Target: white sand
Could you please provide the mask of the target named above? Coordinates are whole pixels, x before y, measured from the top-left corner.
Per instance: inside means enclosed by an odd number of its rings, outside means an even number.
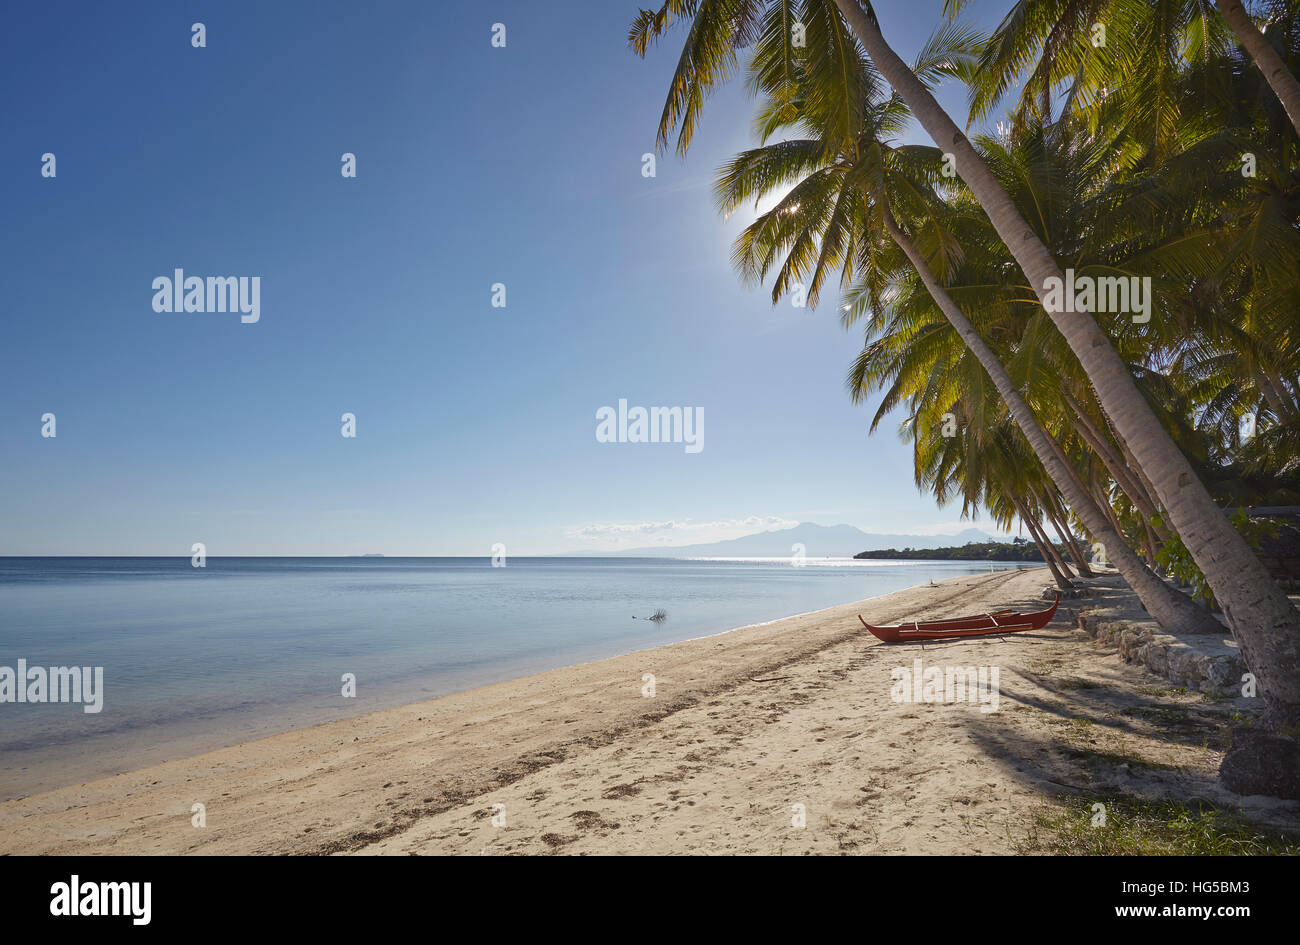
[[[856,612],[877,623],[1015,607],[1040,610],[1045,571],[1038,569],[959,578],[854,604],[497,684],[426,702],[296,731],[0,804],[0,853],[656,853],[1008,853],[1026,835],[1031,815],[1061,792],[1120,790],[1153,795],[1223,798],[1215,780],[1227,711],[1126,664],[1073,628],[1066,601],[1050,627],[1036,633],[916,646],[883,646],[861,628]],[[1001,708],[892,702],[890,671],[920,658],[928,666],[998,666]],[[191,826],[191,806],[206,804],[207,826]],[[645,673],[655,674],[656,695],[642,696]],[[1122,766],[1121,759],[1135,756],[1163,767]],[[806,808],[806,827],[792,826],[796,803]],[[493,825],[495,804],[504,805],[505,826]]]

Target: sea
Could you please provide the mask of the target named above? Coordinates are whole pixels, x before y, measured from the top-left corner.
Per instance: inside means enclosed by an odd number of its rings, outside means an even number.
[[[497,568],[489,558],[209,557],[200,569],[188,557],[0,558],[0,678],[6,667],[102,667],[101,711],[74,703],[0,701],[0,800],[83,781],[288,730],[363,714],[517,677],[804,613],[957,576],[1019,566],[1013,563],[823,559],[734,559],[513,557]]]

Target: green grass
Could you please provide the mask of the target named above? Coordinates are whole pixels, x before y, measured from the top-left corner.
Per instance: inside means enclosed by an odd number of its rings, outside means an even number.
[[[1151,721],[1159,721],[1182,725],[1193,724],[1187,709],[1179,707],[1159,707],[1137,706],[1124,709],[1123,714],[1132,717],[1145,719]]]
[[[1125,794],[1110,794],[1093,798],[1073,796],[1059,798],[1063,808],[1044,809],[1035,813],[1028,836],[1016,844],[1018,854],[1134,856],[1300,855],[1300,834],[1276,830],[1251,823],[1233,810],[1205,801],[1152,801]],[[1094,807],[1098,802],[1105,806],[1106,825],[1093,827]]]
[[[1127,754],[1075,745],[1066,745],[1062,747],[1063,754],[1094,771],[1103,767],[1118,768],[1125,765],[1134,773],[1145,770],[1154,771],[1178,771],[1183,769],[1179,766],[1162,762],[1152,761],[1134,754]]]

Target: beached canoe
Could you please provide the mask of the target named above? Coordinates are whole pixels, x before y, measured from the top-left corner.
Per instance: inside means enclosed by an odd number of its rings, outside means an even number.
[[[1051,607],[1042,611],[1028,613],[1005,610],[980,615],[942,620],[923,621],[891,626],[873,626],[859,615],[859,620],[874,636],[887,643],[950,639],[996,635],[1040,629],[1052,619],[1059,604],[1060,597],[1059,592]]]

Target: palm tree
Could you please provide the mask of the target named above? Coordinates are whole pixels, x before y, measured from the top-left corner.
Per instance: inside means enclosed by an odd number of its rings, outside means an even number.
[[[1003,366],[936,278],[928,262],[894,224],[889,231],[903,249],[926,290],[962,340],[988,372],[1000,396],[1037,457],[1094,539],[1107,548],[1108,556],[1154,618],[1166,627],[1188,631],[1217,632],[1220,628],[1195,609],[1189,599],[1168,587],[1143,564],[1119,532],[1113,529],[1061,455],[1056,451]]]
[[[864,10],[858,0],[834,0],[878,71],[906,103],[934,141],[955,155],[957,169],[1027,277],[1087,375],[1106,414],[1156,490],[1172,524],[1220,602],[1248,665],[1256,668],[1266,708],[1260,724],[1267,732],[1300,730],[1300,614],[1221,511],[1134,384],[1133,379],[1096,321],[1086,312],[1071,313],[1053,310],[1048,287],[1064,285],[1064,272],[967,139],[926,88],[886,42],[873,15]],[[1292,759],[1300,755],[1299,742],[1290,750]]]
[[[1045,520],[1051,524],[1061,542],[1061,546],[1069,556],[1080,576],[1086,578],[1094,576],[1085,556],[1071,532],[1058,496],[1053,489],[1041,482],[1037,484],[1030,482],[1028,486],[1030,494],[1037,503]]]
[[[1142,268],[1183,294],[1178,306],[1143,330],[1142,349],[1127,355],[1123,337],[1111,336],[1125,360],[1164,360],[1166,377],[1210,439],[1236,442],[1242,421],[1265,433],[1247,452],[1268,456],[1274,470],[1286,467],[1300,434],[1286,428],[1298,421],[1287,379],[1300,374],[1293,313],[1300,304],[1296,147],[1293,126],[1270,106],[1274,97],[1259,73],[1238,57],[1228,26],[1208,0],[1019,0],[985,45],[973,73],[972,114],[982,117],[1021,76],[1026,77],[1014,110],[1018,126],[1046,119],[1058,99],[1064,114],[1077,115],[1106,147],[1100,152],[1114,165],[1134,170],[1122,187],[1112,187],[1106,199],[1122,213],[1103,226],[1094,220],[1088,242],[1126,247],[1126,266]],[[1300,34],[1300,7],[1292,1],[1274,3],[1269,35],[1294,57]],[[1156,492],[1142,483],[1136,492],[1126,478],[1142,478],[1142,470],[1126,456],[1135,476],[1126,477],[1104,451],[1101,459],[1150,521]],[[1185,437],[1177,441],[1203,481],[1212,486],[1221,477],[1213,465],[1200,464]],[[1092,23],[1106,25],[1111,39],[1099,48],[1091,43]],[[1260,165],[1245,177],[1239,172],[1244,153]],[[1087,424],[1079,431],[1097,446],[1096,429]],[[1080,387],[1073,394],[1085,403],[1091,397]],[[1150,402],[1154,391],[1139,383]]]
[[[773,265],[779,264],[772,292],[774,302],[791,289],[797,279],[808,278],[808,303],[815,305],[827,274],[839,268],[846,283],[857,272],[863,280],[868,298],[878,299],[890,273],[900,265],[883,257],[881,242],[870,235],[883,229],[902,253],[949,324],[985,370],[1041,462],[1093,537],[1108,549],[1109,556],[1152,615],[1169,629],[1221,633],[1220,625],[1151,573],[1093,502],[1091,496],[1053,448],[1001,362],[945,290],[931,264],[894,216],[893,203],[905,204],[911,216],[928,222],[932,241],[945,249],[944,266],[962,249],[939,223],[935,208],[940,202],[928,186],[939,178],[940,156],[931,148],[893,146],[881,138],[900,129],[907,114],[896,96],[883,100],[872,96],[872,76],[862,83],[861,127],[856,134],[837,140],[839,125],[823,126],[821,116],[803,116],[797,109],[787,112],[785,121],[813,132],[817,137],[788,140],[744,152],[722,169],[714,192],[724,214],[785,184],[795,183],[786,197],[742,232],[733,257],[740,272],[754,282],[762,279]],[[923,50],[915,70],[925,76],[939,63],[963,54],[962,35],[940,30]],[[783,102],[774,99],[759,110],[766,117]],[[764,130],[771,134],[785,123],[764,121]]]
[[[972,102],[972,116],[981,118],[1021,75],[1026,76],[1017,112],[1022,118],[1030,111],[1045,119],[1058,90],[1066,87],[1067,108],[1095,109],[1103,99],[1117,93],[1127,101],[1129,132],[1144,125],[1150,143],[1172,131],[1171,123],[1181,117],[1177,99],[1170,92],[1181,61],[1224,53],[1234,37],[1255,63],[1286,112],[1294,129],[1300,133],[1300,85],[1271,40],[1260,31],[1240,0],[1017,0],[989,41],[979,67]],[[1285,22],[1296,13],[1293,0],[1274,0],[1269,4],[1275,21]],[[944,0],[947,14],[954,17],[965,5],[965,0]],[[1095,31],[1099,25],[1106,29],[1105,42]]]
[[[960,494],[963,518],[975,518],[981,506],[988,509],[997,525],[1006,530],[1018,519],[1029,533],[1059,590],[1073,589],[1071,570],[1040,524],[1041,507],[1035,505],[1035,480],[1046,477],[1004,421],[992,427],[986,425],[985,406],[963,394],[956,402],[943,404],[947,411],[962,417],[960,429],[947,436],[934,421],[932,390],[916,391],[911,398],[912,413],[903,424],[904,433],[913,439],[916,485],[931,490],[941,507]],[[947,364],[953,378],[969,372],[967,393],[979,395],[984,379],[979,366],[963,351]]]
[[[1223,606],[1248,663],[1255,667],[1266,706],[1262,727],[1277,731],[1300,726],[1300,614],[1270,577],[1216,505],[1135,384],[1125,364],[1089,312],[1060,312],[1049,294],[1053,285],[1064,285],[1064,272],[963,133],[937,103],[924,83],[887,44],[874,17],[855,0],[834,0],[834,4],[878,71],[938,145],[955,159],[957,171],[975,196],[1079,362],[1113,428],[1152,485],[1171,522]],[[639,53],[678,19],[691,18],[691,26],[660,124],[660,145],[673,127],[680,127],[678,150],[687,148],[702,101],[716,84],[729,78],[738,63],[737,50],[757,44],[756,56],[780,57],[771,44],[779,29],[764,30],[763,23],[798,21],[807,27],[810,79],[816,101],[845,99],[852,105],[858,73],[850,67],[857,54],[845,41],[844,25],[823,0],[667,0],[659,11],[642,11],[629,36]]]
[[[1152,615],[1166,627],[1188,631],[1221,632],[1221,627],[1191,606],[1191,602],[1156,578],[1132,551],[1119,528],[1108,520],[1064,455],[1036,419],[997,355],[993,352],[935,276],[928,262],[910,241],[900,236],[913,268],[932,307],[939,310],[965,346],[976,356],[1037,457],[1094,539],[1106,547],[1109,556]],[[870,389],[891,378],[895,382],[881,407],[882,411],[899,401],[899,391],[909,389],[898,384],[899,366],[887,359],[876,364],[877,355],[900,348],[897,339],[887,349],[868,348],[855,366],[850,386],[854,392]],[[915,370],[921,378],[938,373],[955,377],[948,369],[940,371],[925,360],[934,347],[933,341],[926,347],[917,349]],[[896,328],[889,320],[878,317],[872,328],[886,333]],[[905,347],[912,345],[911,338],[902,342]]]
[[[1300,84],[1278,52],[1257,27],[1239,0],[1217,0],[1217,6],[1242,46],[1250,55],[1283,106],[1296,132],[1300,134]]]

